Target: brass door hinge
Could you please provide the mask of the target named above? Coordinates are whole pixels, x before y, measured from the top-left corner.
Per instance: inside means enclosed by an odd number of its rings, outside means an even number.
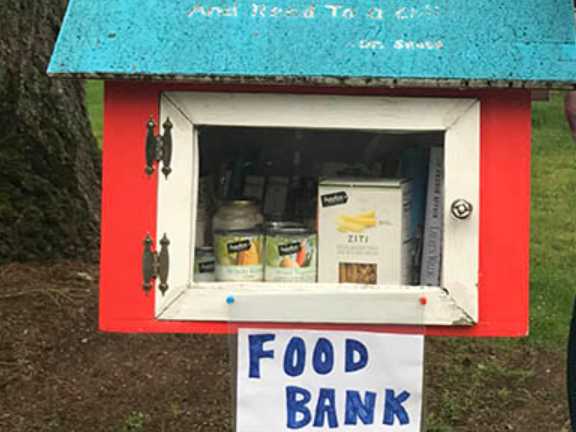
[[[172,154],[172,136],[171,132],[173,125],[168,117],[163,124],[164,134],[156,136],[154,133],[154,129],[156,125],[153,119],[150,119],[147,124],[147,132],[145,148],[146,160],[146,166],[145,170],[146,174],[150,176],[155,171],[154,164],[162,162],[163,165],[162,172],[167,179],[172,170],[170,166]]]
[[[153,251],[152,248],[153,241],[150,235],[148,233],[144,241],[144,246],[142,266],[143,272],[143,288],[147,295],[153,287],[154,278],[158,277],[160,282],[158,287],[163,296],[169,287],[167,283],[169,268],[169,258],[168,247],[170,243],[165,233],[160,241],[160,252]]]

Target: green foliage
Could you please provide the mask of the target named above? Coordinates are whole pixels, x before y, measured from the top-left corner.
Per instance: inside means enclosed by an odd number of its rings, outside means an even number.
[[[102,142],[103,114],[103,81],[89,80],[85,82],[85,89],[86,105],[88,112],[93,132],[101,148]]]

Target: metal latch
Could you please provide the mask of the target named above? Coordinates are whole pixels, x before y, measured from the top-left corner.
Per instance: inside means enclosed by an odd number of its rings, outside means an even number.
[[[145,154],[146,152],[146,165],[145,172],[150,176],[154,171],[154,162],[162,162],[163,165],[162,172],[167,179],[172,170],[170,166],[172,154],[172,137],[171,130],[173,126],[169,118],[163,123],[164,134],[162,135],[155,136],[154,129],[156,125],[153,119],[150,119],[147,124],[147,132]]]
[[[160,241],[160,252],[153,251],[152,248],[153,241],[148,233],[144,241],[144,246],[142,266],[143,270],[143,288],[147,295],[153,287],[153,279],[157,277],[160,279],[159,288],[163,296],[169,287],[167,283],[169,268],[169,258],[168,247],[170,242],[165,233]]]

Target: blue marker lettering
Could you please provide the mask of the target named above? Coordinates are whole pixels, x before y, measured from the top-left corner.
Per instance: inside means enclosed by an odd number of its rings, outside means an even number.
[[[358,419],[360,419],[364,425],[369,425],[374,423],[374,416],[376,397],[377,396],[375,392],[365,392],[364,402],[359,392],[357,391],[348,390],[346,393],[346,399],[345,422],[346,425],[357,425]]]
[[[260,369],[260,359],[265,358],[274,358],[274,352],[271,350],[264,350],[263,346],[265,342],[273,341],[275,338],[275,334],[259,334],[255,335],[249,335],[249,378],[261,378]]]
[[[402,405],[411,395],[407,391],[403,391],[396,397],[394,390],[388,389],[387,388],[386,393],[384,415],[384,419],[383,424],[388,425],[393,425],[395,417],[397,417],[401,425],[405,425],[411,422],[407,412]]]
[[[314,369],[317,373],[321,375],[325,375],[329,373],[333,370],[334,362],[334,351],[332,343],[328,339],[320,338],[317,342],[314,350],[313,359],[313,365]]]
[[[362,342],[352,339],[346,339],[345,348],[345,357],[346,361],[345,370],[347,372],[354,372],[364,368],[368,363],[368,351],[366,347]],[[357,361],[355,361],[355,354],[357,353],[359,357]]]
[[[329,428],[337,428],[338,424],[336,412],[335,393],[335,389],[327,389],[321,388],[319,392],[318,400],[315,413],[314,423],[314,427],[323,427],[324,425],[325,418],[327,418]]]
[[[303,372],[305,364],[306,351],[305,344],[302,338],[298,337],[292,337],[287,346],[284,356],[284,370],[287,375],[294,377],[301,375]]]
[[[302,388],[295,386],[287,386],[286,391],[287,424],[288,429],[299,429],[308,425],[311,420],[311,414],[306,405],[310,402],[311,398],[310,392]]]

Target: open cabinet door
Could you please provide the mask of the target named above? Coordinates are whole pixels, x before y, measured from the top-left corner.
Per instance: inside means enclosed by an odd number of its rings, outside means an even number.
[[[196,145],[194,141],[194,129],[192,124],[182,113],[166,96],[161,95],[160,118],[164,126],[164,141],[171,140],[172,146],[163,150],[171,153],[170,164],[158,169],[158,193],[156,242],[159,253],[160,266],[165,265],[161,260],[169,260],[166,285],[161,280],[157,280],[155,290],[155,316],[161,314],[163,310],[189,286],[193,272],[192,263],[193,246],[195,242],[192,222],[195,218],[196,207],[190,203],[196,203],[196,187],[198,163],[196,155]],[[162,254],[162,248],[167,249],[167,253]]]

